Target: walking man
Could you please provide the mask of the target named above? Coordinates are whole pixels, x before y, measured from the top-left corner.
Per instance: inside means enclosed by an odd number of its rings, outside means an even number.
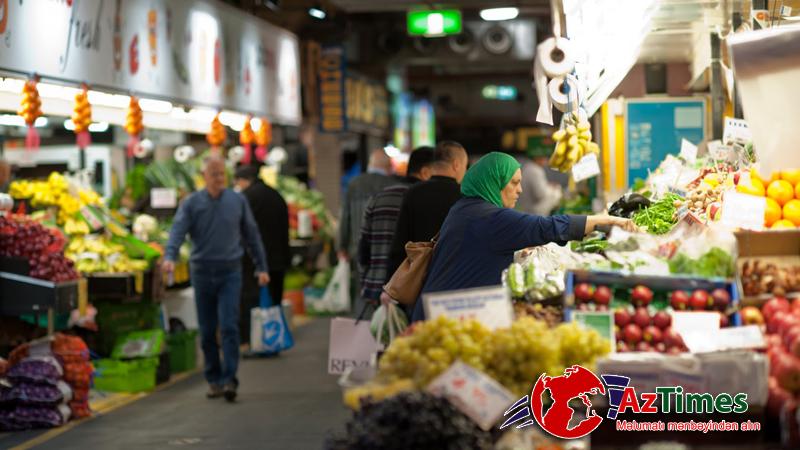
[[[167,245],[163,271],[172,272],[180,247],[188,233],[192,241],[191,274],[205,363],[204,373],[209,386],[207,397],[216,398],[223,396],[230,402],[235,401],[238,382],[236,375],[238,366],[240,341],[239,330],[239,308],[242,279],[241,259],[244,253],[243,243],[255,262],[256,272],[253,276],[257,278],[259,285],[266,285],[270,282],[264,249],[256,222],[245,198],[227,187],[225,160],[218,156],[211,156],[204,161],[203,173],[206,189],[190,194],[181,204],[176,214]],[[221,334],[223,361],[220,360],[216,334],[218,326]]]

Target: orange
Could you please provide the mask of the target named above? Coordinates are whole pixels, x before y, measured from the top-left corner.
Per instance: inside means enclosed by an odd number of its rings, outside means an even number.
[[[792,169],[786,170],[780,172],[781,179],[785,180],[795,186],[800,182],[800,169]]]
[[[771,198],[766,198],[765,221],[765,226],[769,227],[782,218],[782,209],[778,202]]]
[[[783,218],[792,222],[795,226],[800,226],[800,200],[795,199],[787,202],[783,207]]]
[[[773,229],[792,229],[796,228],[794,224],[791,221],[784,219],[775,222],[770,228]]]
[[[794,198],[794,188],[791,183],[785,180],[777,180],[770,183],[767,189],[767,196],[775,200],[782,206]]]
[[[765,196],[765,189],[763,183],[758,178],[752,177],[749,184],[745,184],[740,182],[737,186],[737,192],[743,193],[756,196]]]
[[[796,199],[800,199],[800,183],[798,183],[795,187],[795,197]]]

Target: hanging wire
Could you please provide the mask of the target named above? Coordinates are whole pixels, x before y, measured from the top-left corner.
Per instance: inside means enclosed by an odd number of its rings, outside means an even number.
[[[559,38],[562,36],[561,23],[561,18],[563,14],[562,7],[562,0],[550,0],[551,7],[552,21],[552,28],[554,37]]]

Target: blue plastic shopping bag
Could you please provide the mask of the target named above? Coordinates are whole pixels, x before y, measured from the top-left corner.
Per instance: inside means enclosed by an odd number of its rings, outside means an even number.
[[[267,287],[262,287],[260,291],[260,296],[259,307],[251,309],[251,335],[250,344],[252,352],[263,353],[276,353],[290,349],[294,344],[294,340],[280,305],[273,306],[271,298]]]

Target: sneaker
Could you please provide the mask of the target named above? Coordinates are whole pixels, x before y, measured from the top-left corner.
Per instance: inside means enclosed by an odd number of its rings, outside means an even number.
[[[224,395],[224,391],[222,387],[219,385],[213,384],[209,384],[208,389],[206,395],[207,398],[212,399],[221,397]]]
[[[229,383],[224,386],[223,393],[225,400],[229,402],[234,402],[237,396],[238,381],[233,383]]]

